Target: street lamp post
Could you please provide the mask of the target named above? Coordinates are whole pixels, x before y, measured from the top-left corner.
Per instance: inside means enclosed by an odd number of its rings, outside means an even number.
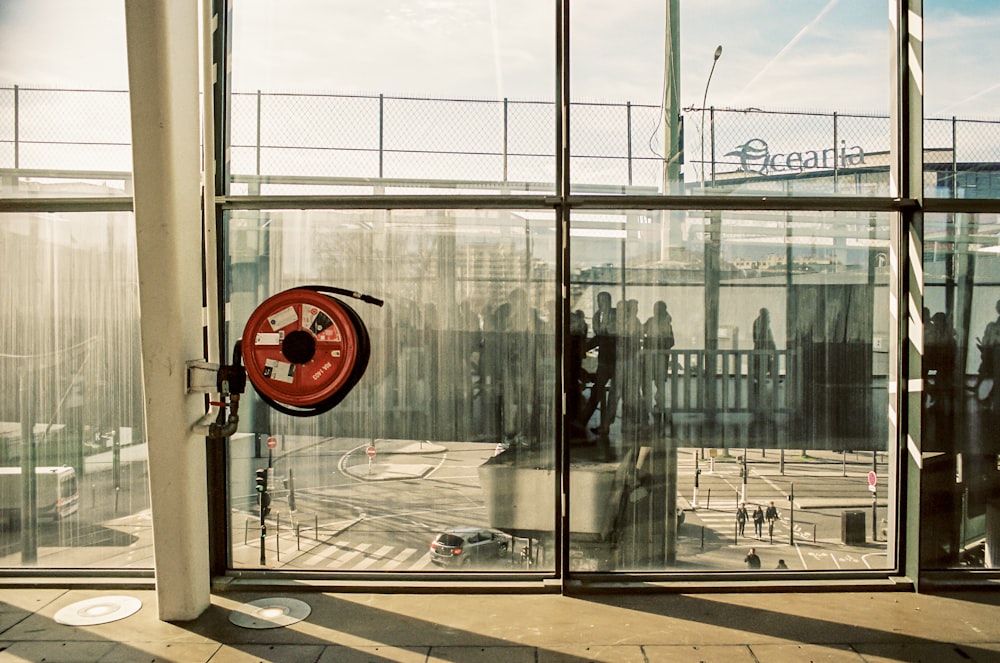
[[[720,45],[715,49],[712,65],[706,82],[701,109],[701,154],[700,158],[701,184],[703,190],[705,186],[704,158],[705,152],[705,136],[704,132],[705,126],[705,112],[707,100],[707,95],[712,76],[717,62],[721,56],[723,47]]]

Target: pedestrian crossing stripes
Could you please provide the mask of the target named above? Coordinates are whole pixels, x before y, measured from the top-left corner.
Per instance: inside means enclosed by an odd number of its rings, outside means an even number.
[[[287,560],[285,544],[294,549],[295,544],[282,537],[282,560],[289,568],[322,569],[337,571],[362,571],[368,569],[376,571],[390,571],[394,570],[411,571],[423,570],[431,566],[431,555],[429,550],[422,553],[416,548],[412,547],[385,545],[377,547],[369,543],[355,544],[349,541],[338,541],[330,543],[313,543],[314,547],[307,551],[294,550],[296,555]],[[271,554],[275,552],[269,547]]]

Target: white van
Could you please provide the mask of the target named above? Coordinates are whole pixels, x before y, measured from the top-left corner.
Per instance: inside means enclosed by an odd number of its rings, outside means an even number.
[[[38,517],[59,520],[78,511],[79,505],[79,495],[76,471],[71,467],[38,466],[36,470],[36,499]],[[0,467],[0,513],[8,521],[20,518],[22,495],[21,467]]]

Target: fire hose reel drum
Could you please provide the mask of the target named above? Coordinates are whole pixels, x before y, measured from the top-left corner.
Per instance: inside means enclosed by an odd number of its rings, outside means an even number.
[[[287,290],[271,296],[258,306],[247,321],[241,343],[241,351],[249,380],[263,400],[278,411],[295,416],[311,416],[328,411],[341,401],[358,382],[367,368],[370,352],[370,342],[367,330],[359,315],[347,304],[323,291],[347,294],[381,305],[380,301],[338,289],[319,286],[308,286]]]

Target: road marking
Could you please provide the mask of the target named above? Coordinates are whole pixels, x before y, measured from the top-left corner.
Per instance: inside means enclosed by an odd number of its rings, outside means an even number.
[[[388,552],[394,549],[394,546],[389,546],[387,545],[380,548],[359,563],[353,568],[356,570],[366,569],[372,566],[377,562],[385,558]]]
[[[410,567],[413,570],[419,570],[425,568],[431,564],[431,555],[430,551],[429,551]]]
[[[874,556],[883,557],[887,557],[886,553],[882,553],[870,553],[862,556],[862,560],[865,565],[868,569],[872,568],[867,559]],[[885,568],[885,565],[883,565],[877,568]]]
[[[358,547],[341,557],[337,558],[333,561],[334,566],[339,567],[354,559],[371,547],[371,544],[360,544]]]
[[[803,570],[808,570],[809,568],[801,549],[798,544],[795,544],[795,547],[798,554],[801,562],[803,566]]]
[[[388,570],[394,569],[401,565],[405,561],[418,551],[417,549],[411,548],[407,548],[397,555],[385,565],[385,569]]]
[[[314,554],[300,564],[304,566],[313,566],[319,564],[320,562],[338,552],[344,550],[337,544],[331,544],[327,549],[319,553]]]

